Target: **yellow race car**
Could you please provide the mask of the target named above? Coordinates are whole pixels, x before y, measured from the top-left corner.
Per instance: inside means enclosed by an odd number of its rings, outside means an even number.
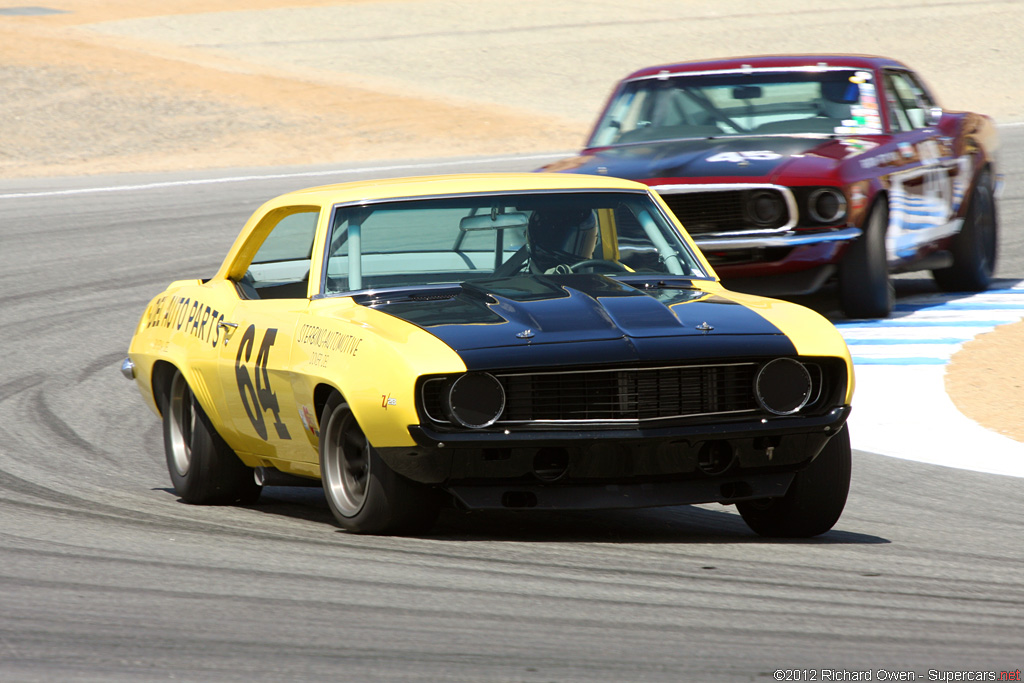
[[[443,176],[359,182],[295,191],[267,202],[248,221],[213,278],[178,280],[153,299],[143,313],[122,368],[161,419],[169,474],[180,499],[195,504],[254,503],[265,485],[321,482],[330,507],[341,527],[362,533],[419,533],[429,529],[444,504],[470,509],[593,509],[665,506],[712,502],[735,505],[753,531],[771,536],[813,536],[831,529],[844,509],[852,456],[846,424],[855,383],[848,348],[833,326],[814,311],[789,303],[727,291],[657,193],[637,182],[596,176],[528,173]]]

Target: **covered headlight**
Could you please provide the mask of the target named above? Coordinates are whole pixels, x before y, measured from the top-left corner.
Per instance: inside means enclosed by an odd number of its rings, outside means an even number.
[[[847,200],[841,191],[835,188],[821,188],[812,192],[808,197],[808,211],[814,220],[823,223],[836,223],[843,219],[847,212]]]
[[[444,411],[450,420],[464,427],[476,429],[490,426],[499,418],[505,407],[505,395],[503,387],[495,377],[487,373],[467,373],[456,378],[448,384],[443,399]]]
[[[759,190],[747,194],[744,208],[749,220],[756,225],[764,227],[776,227],[782,223],[786,210],[786,205],[784,199],[778,192],[767,190]]]
[[[765,410],[776,415],[790,415],[799,411],[811,400],[813,386],[810,374],[804,365],[794,359],[780,358],[771,361],[762,366],[755,377],[755,397],[760,406]]]

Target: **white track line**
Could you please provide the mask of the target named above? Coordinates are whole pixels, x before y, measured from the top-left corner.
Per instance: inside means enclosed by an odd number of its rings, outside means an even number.
[[[0,194],[0,200],[13,199],[140,191],[167,188],[298,178],[309,178],[329,176],[413,170],[426,171],[434,169],[516,161],[542,161],[570,156],[571,152],[555,154],[497,157],[466,160],[423,162],[354,168],[259,175],[228,176],[215,178],[157,182],[132,185],[119,185],[43,191]]]

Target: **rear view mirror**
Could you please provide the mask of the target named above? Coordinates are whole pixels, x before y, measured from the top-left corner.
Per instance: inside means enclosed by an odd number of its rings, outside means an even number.
[[[733,99],[741,99],[745,100],[750,99],[754,99],[762,97],[763,92],[761,87],[757,86],[740,86],[734,88],[732,92]]]
[[[463,217],[460,221],[460,230],[464,232],[469,231],[494,230],[517,229],[526,229],[528,225],[528,218],[526,214],[521,212],[512,212],[494,215],[488,214]]]

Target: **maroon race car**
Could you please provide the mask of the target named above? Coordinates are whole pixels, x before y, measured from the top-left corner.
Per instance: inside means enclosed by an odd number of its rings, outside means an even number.
[[[619,176],[656,187],[730,288],[774,295],[811,293],[837,277],[840,304],[848,317],[886,317],[895,299],[890,273],[930,269],[938,285],[946,291],[981,291],[993,278],[997,247],[996,194],[1001,184],[993,156],[997,146],[995,123],[986,115],[942,110],[921,79],[905,65],[887,58],[850,55],[800,55],[749,57],[658,66],[637,71],[618,84],[580,155],[547,166],[542,170]]]

